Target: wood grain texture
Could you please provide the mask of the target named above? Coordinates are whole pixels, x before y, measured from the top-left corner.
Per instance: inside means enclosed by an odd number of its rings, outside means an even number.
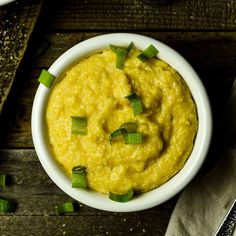
[[[55,5],[52,1],[51,10],[55,12],[55,17],[50,24],[50,28],[54,30],[83,30],[87,29],[99,31],[100,30],[128,31],[139,30],[145,31],[162,30],[205,30],[235,30],[236,26],[236,2],[233,0],[210,0],[212,1],[200,0],[193,1],[185,0],[170,0],[168,1],[158,0],[82,0],[69,0],[65,1],[57,1]]]
[[[19,3],[15,2],[6,6],[0,8],[0,115],[2,110],[3,105],[8,95],[15,77],[16,72],[26,50],[27,44],[32,32],[41,8],[42,1],[38,0],[37,1],[27,0],[21,0]]]
[[[131,214],[125,216],[119,215],[114,215],[110,214],[105,216],[59,216],[61,217],[52,216],[0,216],[0,230],[2,236],[20,236],[24,235],[37,236],[56,236],[69,235],[82,236],[86,235],[93,236],[103,236],[107,235],[118,236],[124,236],[128,235],[139,236],[164,236],[165,230],[166,222],[157,217],[151,217],[147,214],[140,214],[138,217]]]
[[[236,73],[236,33],[232,32],[227,33],[213,32],[184,32],[170,32],[148,33],[142,32],[144,34],[163,41],[183,55],[193,66],[199,74],[206,88],[211,100],[214,114],[214,119],[219,119],[222,115],[222,111],[229,95],[232,83]],[[74,45],[85,39],[98,35],[98,33],[48,33],[46,37],[52,45],[39,57],[29,67],[23,74],[18,75],[17,81],[19,82],[13,94],[19,98],[13,99],[7,107],[7,111],[8,115],[5,116],[5,122],[0,123],[0,129],[4,132],[0,137],[0,147],[7,148],[32,148],[33,146],[31,135],[31,128],[30,123],[33,100],[38,84],[37,78],[42,68],[48,68],[61,54]]]

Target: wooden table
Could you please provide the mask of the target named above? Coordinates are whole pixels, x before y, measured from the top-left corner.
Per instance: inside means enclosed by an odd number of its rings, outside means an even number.
[[[218,145],[221,140],[222,118],[236,70],[236,2],[232,0],[200,0],[196,1],[178,0],[169,1],[151,0],[77,0],[58,1],[45,1],[30,41],[26,40],[27,48],[23,60],[17,70],[16,77],[1,116],[0,131],[0,172],[8,174],[8,183],[6,188],[0,191],[0,197],[14,200],[17,204],[16,212],[0,215],[0,235],[99,235],[164,235],[170,217],[178,196],[159,206],[141,212],[127,213],[111,213],[90,208],[81,204],[78,212],[64,216],[56,216],[54,206],[72,199],[60,190],[49,178],[39,162],[32,143],[30,120],[33,99],[38,85],[37,78],[42,68],[47,68],[66,50],[85,39],[101,34],[115,32],[132,32],[150,36],[166,43],[182,54],[193,66],[199,74],[205,85],[211,101],[214,119],[214,130],[212,146],[202,171],[202,173],[213,166],[222,147]],[[50,42],[50,46],[35,57],[35,50],[46,40]],[[19,4],[17,11],[22,12],[26,9]]]

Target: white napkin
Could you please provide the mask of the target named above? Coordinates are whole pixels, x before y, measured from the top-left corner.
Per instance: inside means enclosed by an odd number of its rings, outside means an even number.
[[[165,236],[213,236],[222,222],[236,197],[236,79],[233,85],[232,92],[227,109],[227,112],[225,125],[227,137],[222,137],[222,140],[227,140],[228,144],[228,147],[221,157],[219,163],[217,163],[216,167],[203,178],[197,178],[184,190],[180,197],[172,214]],[[233,236],[236,236],[236,232],[234,232]]]

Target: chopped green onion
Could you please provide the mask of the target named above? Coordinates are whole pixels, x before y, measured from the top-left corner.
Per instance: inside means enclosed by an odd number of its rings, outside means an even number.
[[[110,140],[110,145],[111,143],[113,138],[123,135],[125,132],[126,134],[126,129],[124,128],[120,128],[111,133],[109,140]]]
[[[136,93],[133,93],[125,97],[126,98],[130,101],[133,109],[134,116],[135,116],[143,112],[143,108],[142,103],[140,99],[137,95]]]
[[[11,201],[5,199],[1,199],[0,197],[0,213],[9,213],[14,211],[15,207],[15,203]]]
[[[86,188],[87,186],[87,174],[86,167],[82,166],[75,166],[77,167],[73,167],[72,172],[72,188]]]
[[[127,53],[128,54],[131,50],[133,47],[133,42],[131,42],[127,48],[113,45],[110,45],[111,50],[115,53],[117,53],[117,51],[121,49],[121,50],[125,50]]]
[[[41,71],[40,77],[39,75],[38,81],[44,85],[48,88],[50,88],[50,87],[53,82],[55,78],[55,76],[51,74],[51,73],[44,69]]]
[[[124,143],[127,144],[141,144],[143,140],[143,136],[142,134],[137,132],[138,133],[128,133],[124,134]]]
[[[139,59],[143,62],[147,61],[149,59],[157,55],[158,51],[155,47],[151,44],[138,55],[138,59]]]
[[[132,133],[136,132],[137,128],[137,124],[132,122],[125,122],[127,123],[123,123],[120,127],[120,128],[116,130],[112,133],[111,133],[110,137],[109,141],[110,139],[110,145],[114,137],[115,138],[119,136],[123,136],[123,138],[125,134],[126,135],[128,133]]]
[[[6,175],[4,174],[0,174],[0,187],[5,188],[6,180]]]
[[[109,198],[114,201],[121,202],[126,202],[130,200],[133,196],[134,192],[131,190],[129,190],[126,194],[120,195],[115,194],[111,192],[109,192]]]
[[[132,132],[136,132],[137,128],[137,124],[132,122],[127,122],[123,124],[120,126],[120,129],[124,128],[127,132],[128,133]]]
[[[110,45],[110,49],[115,53],[117,53],[117,50],[120,49],[125,49],[114,45]]]
[[[70,213],[74,212],[74,207],[73,202],[67,202],[62,204],[61,204],[57,206],[55,206],[56,213],[59,217],[59,215],[64,215],[66,213]]]
[[[133,45],[132,41],[127,48],[117,46],[113,45],[110,45],[111,50],[115,53],[116,53],[116,68],[121,69],[123,69],[124,65],[125,59],[128,53],[129,53],[133,46]]]
[[[72,126],[71,133],[74,134],[86,135],[87,133],[87,118],[85,117],[75,116],[71,116],[72,120]]]
[[[122,69],[124,68],[124,64],[125,60],[127,54],[125,50],[119,49],[118,49],[116,53],[116,68]]]
[[[127,54],[130,52],[133,47],[133,43],[132,41],[126,49]]]

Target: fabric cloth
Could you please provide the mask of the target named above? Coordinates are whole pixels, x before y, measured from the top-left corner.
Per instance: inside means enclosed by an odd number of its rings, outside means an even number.
[[[213,236],[216,232],[226,215],[236,197],[236,81],[234,81],[232,92],[227,109],[226,121],[227,139],[228,147],[221,157],[220,160],[214,169],[207,174],[204,178],[197,178],[184,190],[180,197],[172,214],[165,236]],[[236,236],[236,232],[232,235]]]

